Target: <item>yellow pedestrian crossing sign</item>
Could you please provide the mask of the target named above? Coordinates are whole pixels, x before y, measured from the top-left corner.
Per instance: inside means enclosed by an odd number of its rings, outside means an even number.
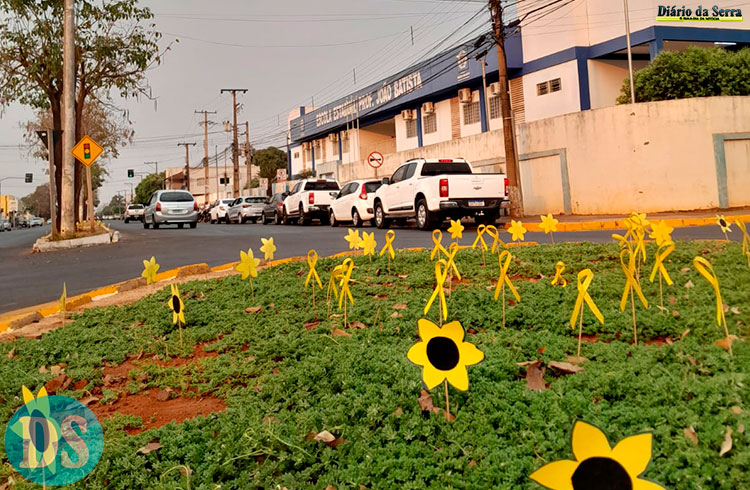
[[[96,161],[103,152],[103,148],[96,143],[93,139],[86,135],[83,137],[71,151],[72,155],[84,165],[88,167]]]

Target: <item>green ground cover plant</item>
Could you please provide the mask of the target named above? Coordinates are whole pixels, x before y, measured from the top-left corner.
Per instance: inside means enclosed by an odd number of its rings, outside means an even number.
[[[303,261],[263,270],[254,281],[254,296],[239,276],[180,285],[187,320],[182,347],[168,307],[169,287],[130,306],[87,309],[64,327],[36,339],[0,344],[0,419],[4,424],[21,404],[21,385],[37,390],[56,376],[39,368],[65,364],[65,374],[74,380],[61,394],[83,399],[99,386],[104,403],[150,388],[168,389],[173,397],[217,396],[226,402],[226,411],[130,436],[126,430],[143,424],[136,417],[123,415],[101,420],[105,430],[104,454],[95,470],[72,488],[133,489],[403,488],[540,489],[527,475],[550,461],[572,458],[569,432],[578,418],[601,427],[613,442],[647,429],[654,432],[653,459],[644,477],[674,489],[750,489],[750,440],[744,426],[750,426],[750,347],[746,341],[750,319],[750,273],[737,243],[680,242],[665,264],[676,284],[664,290],[666,311],[659,309],[659,285],[646,282],[656,246],[648,245],[649,259],[640,276],[651,309],[636,306],[640,345],[632,345],[632,322],[629,310],[620,313],[619,302],[625,283],[617,245],[575,244],[514,248],[509,272],[522,301],[506,307],[506,329],[502,329],[501,305],[492,298],[499,271],[496,258],[488,253],[485,268],[478,250],[461,250],[455,258],[464,280],[453,280],[448,300],[448,321],[459,320],[468,331],[466,338],[486,354],[484,362],[469,369],[470,391],[451,391],[451,423],[440,415],[423,413],[418,402],[421,386],[420,369],[407,361],[406,352],[418,339],[417,322],[434,287],[434,267],[427,252],[399,252],[388,275],[386,258],[356,257],[350,286],[356,302],[348,307],[349,326],[342,325],[342,317],[326,318],[325,290],[317,293],[315,312],[311,310],[311,292],[302,288],[308,267]],[[606,318],[603,326],[586,310],[583,331],[599,341],[583,344],[584,372],[566,375],[549,368],[543,378],[549,389],[530,391],[522,361],[562,361],[576,353],[577,339],[568,322],[577,293],[574,275],[585,267],[595,272],[590,294]],[[725,335],[716,324],[714,291],[691,265],[695,255],[711,261],[721,284],[730,333],[738,336],[733,355],[713,344]],[[116,366],[139,354],[120,394],[103,386],[102,366]],[[567,288],[549,285],[559,259],[566,263]],[[316,266],[324,282],[341,259],[321,259]],[[346,442],[328,445],[308,437],[326,430]],[[729,426],[733,429],[733,448],[723,456],[718,455]],[[137,451],[156,438],[163,447],[143,455]],[[198,344],[215,355],[189,359]],[[441,386],[431,393],[436,406],[445,406]],[[5,458],[1,477],[14,475]],[[437,304],[426,317],[438,322]],[[89,381],[83,389],[73,388],[80,379]],[[693,427],[697,444],[684,431]],[[37,488],[20,481],[13,488]],[[156,355],[163,363],[145,362]],[[245,309],[260,306],[256,314]]]

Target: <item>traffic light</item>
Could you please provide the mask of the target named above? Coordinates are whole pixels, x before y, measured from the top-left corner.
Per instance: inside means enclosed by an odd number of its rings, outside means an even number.
[[[132,169],[128,169],[127,174],[128,174],[128,178],[133,178],[134,176],[134,170]]]
[[[25,176],[25,183],[32,183],[33,181],[33,173],[26,173]]]

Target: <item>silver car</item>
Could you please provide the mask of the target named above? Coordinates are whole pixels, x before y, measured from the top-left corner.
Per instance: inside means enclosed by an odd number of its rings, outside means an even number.
[[[10,222],[6,219],[0,219],[0,232],[6,231],[10,231],[11,230],[11,226]]]
[[[244,196],[235,199],[226,212],[226,218],[228,223],[237,223],[241,224],[250,221],[257,223],[261,218],[264,206],[267,202],[267,198],[263,197]]]
[[[144,211],[143,225],[146,230],[152,225],[157,230],[161,224],[176,224],[179,228],[183,228],[184,224],[189,224],[191,228],[196,228],[198,220],[199,209],[197,203],[190,192],[182,190],[158,190],[153,193]]]

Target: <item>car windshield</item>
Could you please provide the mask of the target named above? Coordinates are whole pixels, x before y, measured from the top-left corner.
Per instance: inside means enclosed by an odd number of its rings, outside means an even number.
[[[365,184],[365,189],[367,193],[371,193],[375,192],[378,188],[382,186],[382,182],[369,182]]]
[[[191,194],[186,192],[164,192],[159,196],[159,201],[164,202],[191,202],[194,200]]]
[[[305,190],[322,191],[335,191],[339,190],[339,186],[337,182],[333,181],[314,181],[305,183]]]
[[[134,204],[136,205],[130,205],[129,204],[128,209],[142,209],[144,208],[143,205],[139,204]]]
[[[245,198],[245,203],[249,203],[262,204],[266,202],[266,198],[262,197],[247,197],[249,198]]]
[[[234,200],[232,199],[223,199],[221,202],[226,205],[232,204]]]
[[[424,163],[421,174],[423,176],[449,175],[464,174],[472,174],[471,168],[466,162],[455,162],[449,163]]]

